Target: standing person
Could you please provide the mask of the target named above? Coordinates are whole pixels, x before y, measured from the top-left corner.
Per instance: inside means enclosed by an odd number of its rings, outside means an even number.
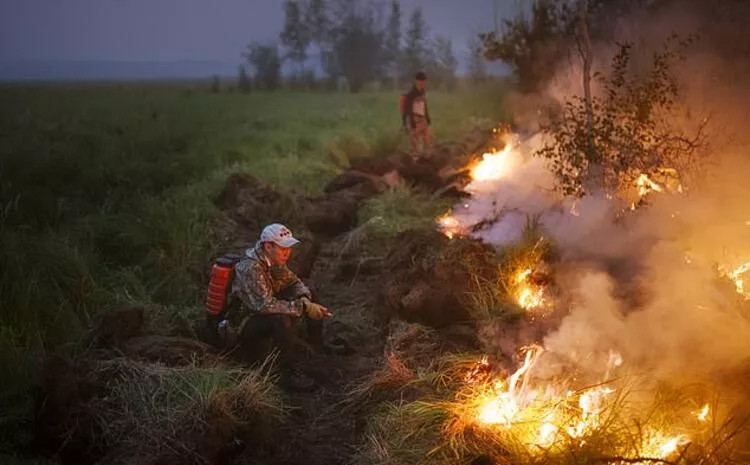
[[[411,148],[412,154],[417,155],[422,155],[431,153],[433,146],[432,134],[430,126],[431,122],[426,95],[426,75],[423,71],[415,74],[415,81],[410,91],[402,96],[402,119],[404,128],[410,136]]]
[[[295,344],[295,328],[301,320],[305,320],[309,341],[323,348],[323,319],[333,316],[328,309],[312,301],[312,292],[287,266],[294,245],[299,243],[288,228],[280,224],[270,224],[264,228],[255,246],[246,250],[244,257],[236,264],[231,293],[231,298],[237,302],[228,313],[226,323],[232,331],[236,327],[240,346],[251,346],[260,339],[272,337],[281,352],[282,380],[292,389],[307,390],[314,387],[314,382],[299,369]]]

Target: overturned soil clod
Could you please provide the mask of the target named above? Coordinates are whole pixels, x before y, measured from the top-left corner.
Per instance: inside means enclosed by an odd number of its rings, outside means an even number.
[[[471,296],[478,282],[495,282],[497,274],[493,249],[478,241],[466,238],[449,239],[437,231],[429,230],[411,230],[398,235],[395,247],[386,259],[389,277],[384,286],[385,299],[390,309],[399,317],[410,322],[416,322],[437,328],[471,319]]]

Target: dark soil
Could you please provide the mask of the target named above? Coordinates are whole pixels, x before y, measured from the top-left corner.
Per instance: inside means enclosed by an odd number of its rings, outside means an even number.
[[[285,445],[272,457],[247,457],[242,463],[287,464],[323,465],[350,464],[353,456],[362,440],[364,421],[345,408],[352,385],[377,369],[382,359],[386,322],[382,319],[376,289],[380,286],[376,277],[365,277],[352,281],[343,282],[335,280],[337,251],[340,245],[341,237],[324,245],[314,268],[310,282],[319,291],[318,300],[334,312],[334,318],[326,322],[325,337],[328,342],[344,341],[353,351],[347,355],[331,355],[316,351],[310,351],[303,367],[304,371],[318,383],[317,389],[310,393],[290,393],[289,398],[294,409],[291,416],[278,435]]]

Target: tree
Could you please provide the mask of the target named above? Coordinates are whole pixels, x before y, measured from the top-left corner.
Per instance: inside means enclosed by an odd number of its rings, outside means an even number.
[[[640,174],[657,177],[667,170],[685,175],[700,169],[699,153],[705,142],[704,123],[691,134],[668,123],[678,101],[679,91],[673,68],[682,59],[678,51],[688,43],[670,39],[661,51],[654,53],[649,71],[637,73],[631,67],[631,44],[621,44],[613,58],[608,73],[593,75],[602,90],[599,94],[572,97],[565,102],[562,112],[554,116],[544,130],[553,138],[536,154],[549,159],[559,187],[564,194],[580,196],[598,191],[616,195],[625,185],[631,185]]]
[[[249,63],[255,71],[254,78],[257,85],[268,90],[274,90],[278,88],[281,81],[281,60],[275,43],[266,44],[258,43],[253,43],[248,46],[248,50],[244,55]]]
[[[243,93],[249,93],[251,90],[251,83],[244,66],[240,64],[238,74],[238,90]]]
[[[569,58],[568,52],[576,47],[576,41],[581,38],[581,14],[585,15],[587,32],[590,41],[611,41],[617,20],[639,8],[655,8],[667,4],[671,0],[534,0],[528,13],[521,9],[516,18],[504,21],[502,33],[491,32],[481,35],[485,46],[485,57],[489,60],[502,60],[511,66],[522,91],[531,92],[540,90],[549,82],[561,61]]]
[[[458,62],[453,52],[452,40],[442,36],[436,36],[433,47],[434,51],[434,61],[428,65],[429,72],[433,77],[437,86],[441,86],[450,89],[455,88],[456,72]]]
[[[467,48],[469,57],[468,66],[468,76],[474,83],[483,82],[487,77],[487,67],[483,52],[484,52],[482,40],[477,36],[473,36],[468,42]]]
[[[403,72],[409,81],[414,73],[424,69],[426,64],[430,61],[430,51],[428,45],[428,29],[423,16],[421,9],[417,8],[412,13],[409,19],[409,25],[406,34],[404,51],[403,52]]]
[[[385,33],[384,54],[384,64],[388,75],[394,78],[394,84],[396,88],[399,74],[398,68],[401,57],[401,41],[402,37],[401,26],[401,16],[402,16],[400,0],[392,0],[390,6],[390,12],[388,22]]]
[[[542,88],[554,74],[559,60],[568,46],[570,36],[567,33],[570,21],[567,8],[556,0],[538,0],[532,3],[530,17],[526,18],[522,11],[516,19],[504,21],[504,32],[498,36],[493,32],[482,35],[485,46],[485,58],[492,60],[501,60],[511,65],[521,90],[529,92]]]
[[[218,75],[214,75],[212,76],[211,85],[211,92],[215,93],[219,93],[220,91],[220,80]]]
[[[322,47],[328,40],[330,26],[327,14],[327,6],[324,0],[309,0],[305,13],[305,22],[311,42],[315,43],[318,47]]]
[[[306,24],[303,20],[303,13],[298,0],[285,0],[284,4],[285,18],[283,27],[279,37],[282,45],[286,50],[286,57],[290,59],[298,65],[298,74],[301,76],[304,70],[304,63],[307,57],[307,50],[311,42],[310,33]]]
[[[337,70],[347,78],[351,91],[356,92],[360,90],[366,82],[378,78],[382,69],[383,47],[383,32],[378,28],[373,12],[366,9],[349,12],[333,33],[333,56]]]

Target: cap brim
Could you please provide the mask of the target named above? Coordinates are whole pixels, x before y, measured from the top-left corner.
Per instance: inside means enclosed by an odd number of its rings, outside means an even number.
[[[279,245],[279,246],[287,248],[291,247],[299,243],[300,241],[293,237],[285,237],[275,242]]]

